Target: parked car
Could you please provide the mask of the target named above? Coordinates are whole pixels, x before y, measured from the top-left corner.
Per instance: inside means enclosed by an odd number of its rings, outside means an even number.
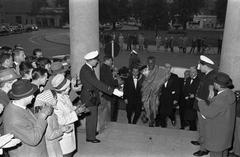
[[[37,31],[39,28],[34,24],[28,24],[24,26],[24,28],[26,32],[33,31]]]
[[[0,28],[0,33],[1,37],[3,35],[9,35],[11,33],[9,29],[4,25],[1,25]]]

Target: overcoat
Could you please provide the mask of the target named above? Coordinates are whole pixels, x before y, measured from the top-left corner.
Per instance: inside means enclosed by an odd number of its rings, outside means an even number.
[[[205,103],[200,103],[204,101],[199,101],[199,105],[200,112],[206,119],[204,131],[206,136],[205,137],[205,142],[207,151],[208,150],[217,152],[222,151],[231,147],[233,135],[235,119],[235,106],[236,108],[235,100],[235,96],[234,92],[229,89],[227,89],[222,92],[214,97],[210,100],[210,106]]]
[[[21,144],[17,145],[15,149],[14,148],[9,151],[9,155],[12,157],[48,157],[44,135],[46,128],[47,124],[47,120],[37,119],[29,109],[24,109],[19,107],[15,105],[10,102],[7,106],[4,111],[3,117],[4,131],[5,134],[9,133],[13,134],[15,138],[17,138],[21,140]]]

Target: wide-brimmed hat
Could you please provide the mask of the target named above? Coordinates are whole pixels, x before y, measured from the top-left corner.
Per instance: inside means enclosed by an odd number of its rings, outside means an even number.
[[[62,91],[66,89],[70,84],[70,80],[66,79],[63,74],[56,74],[58,75],[54,76],[51,82],[51,83],[53,87],[56,91]]]
[[[68,66],[65,66],[61,63],[63,62],[53,62],[50,67],[51,71],[53,75],[57,74],[62,73],[68,70]]]
[[[6,69],[0,70],[0,83],[1,83],[13,80],[20,78],[20,75],[17,74],[13,68],[8,68],[10,69]]]
[[[222,72],[218,72],[215,76],[213,81],[218,84],[224,87],[231,88],[235,87],[234,86],[232,83],[232,79],[227,74]]]
[[[9,92],[8,95],[10,99],[18,100],[29,96],[34,94],[38,89],[38,87],[30,82],[29,80],[21,79],[19,80],[14,83],[13,82],[12,88]]]
[[[99,54],[100,53],[96,50],[97,51],[92,51],[86,54],[84,57],[85,60],[89,60],[97,58]]]

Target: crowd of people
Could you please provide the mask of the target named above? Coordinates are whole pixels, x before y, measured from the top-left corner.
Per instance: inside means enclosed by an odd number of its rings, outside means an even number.
[[[0,153],[4,156],[21,157],[45,157],[72,157],[76,151],[76,142],[75,123],[80,119],[86,117],[86,142],[97,143],[101,141],[96,139],[98,114],[97,112],[99,101],[98,88],[110,95],[113,94],[120,97],[124,94],[117,89],[112,88],[100,82],[93,71],[98,62],[98,51],[91,52],[84,56],[86,63],[82,68],[80,72],[80,80],[76,77],[71,77],[68,59],[55,60],[43,57],[43,52],[39,49],[33,49],[33,56],[26,56],[24,48],[18,45],[12,49],[8,47],[2,47],[0,57],[0,92],[1,130]]]
[[[156,33],[156,37],[150,37],[154,39],[148,39],[144,33],[138,32],[131,34],[125,34],[125,35],[121,33],[118,34],[113,32],[112,34],[107,33],[103,34],[105,33],[100,34],[101,39],[101,43],[106,44],[110,43],[112,40],[119,45],[121,52],[125,49],[128,51],[136,50],[141,51],[148,51],[149,44],[150,45],[154,45],[155,47],[154,51],[177,52],[181,53],[196,54],[204,54],[208,53],[213,45],[210,45],[208,40],[207,37],[203,37],[199,36],[190,37],[186,34],[175,35],[173,34],[166,34]],[[222,38],[220,35],[216,42],[217,52],[215,53],[219,54],[221,53],[222,43]],[[153,40],[152,43],[149,41]]]
[[[143,122],[149,122],[149,127],[167,127],[167,120],[169,117],[174,127],[176,124],[176,120],[175,116],[177,108],[178,109],[180,118],[180,129],[186,129],[188,126],[190,131],[199,131],[199,140],[190,142],[194,145],[200,145],[200,150],[192,154],[195,156],[203,156],[209,154],[210,151],[210,157],[223,157],[228,156],[228,150],[231,149],[232,155],[239,156],[239,121],[239,97],[237,100],[235,94],[232,90],[234,87],[232,80],[227,74],[221,72],[217,72],[217,68],[214,62],[208,57],[201,55],[198,66],[192,66],[184,72],[184,77],[180,78],[175,74],[171,72],[171,65],[167,63],[163,66],[156,65],[156,61],[155,57],[151,56],[147,58],[147,66],[144,66],[139,73],[139,82],[134,80],[136,76],[135,64],[142,66],[136,51],[133,51],[130,55],[129,66],[132,73],[130,77],[131,82],[126,80],[124,87],[126,86],[126,91],[124,91],[124,95],[126,95],[127,110],[129,123],[136,124],[136,118],[140,117],[139,111],[140,105],[143,109],[143,113],[144,117]],[[135,92],[128,93],[130,85],[133,90],[135,84]],[[131,113],[136,113],[132,122],[130,118]],[[141,89],[137,88],[141,85]]]
[[[225,157],[228,153],[228,149],[232,147],[232,140],[234,142],[232,151],[237,155],[240,155],[239,134],[239,120],[236,116],[239,116],[239,105],[236,105],[236,99],[231,78],[226,74],[221,72],[217,72],[215,63],[208,57],[201,55],[198,66],[193,66],[184,72],[184,78],[180,78],[177,74],[172,73],[172,65],[166,62],[163,66],[159,66],[154,56],[148,56],[146,65],[142,64],[138,56],[138,52],[134,50],[131,51],[129,61],[129,67],[125,69],[116,69],[113,65],[113,58],[110,56],[104,56],[103,61],[100,66],[100,79],[97,78],[94,70],[99,62],[99,55],[98,51],[94,51],[87,53],[84,57],[86,62],[81,68],[79,76],[75,77],[71,77],[70,72],[69,59],[57,60],[50,59],[45,57],[41,49],[34,49],[32,56],[26,56],[24,48],[20,45],[16,45],[13,49],[5,47],[1,48],[0,61],[0,97],[1,125],[0,150],[3,150],[2,155],[14,157],[21,156],[72,157],[76,151],[76,142],[75,123],[84,117],[86,120],[86,142],[95,143],[101,143],[97,136],[107,125],[109,121],[117,121],[117,107],[119,99],[123,99],[126,105],[127,118],[129,124],[137,124],[140,119],[151,127],[158,127],[167,128],[169,118],[174,127],[176,124],[176,114],[179,110],[181,129],[186,129],[188,126],[190,131],[199,131],[199,140],[190,142],[195,145],[200,145],[200,150],[192,155],[199,156],[207,155],[210,151],[210,157]]]

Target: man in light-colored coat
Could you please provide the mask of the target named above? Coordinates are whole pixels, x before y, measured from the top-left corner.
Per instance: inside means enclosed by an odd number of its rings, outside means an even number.
[[[37,118],[26,106],[32,102],[33,96],[37,89],[37,86],[32,84],[27,80],[19,80],[13,84],[12,89],[9,93],[9,97],[14,100],[7,105],[3,115],[4,133],[11,133],[17,138],[21,140],[22,144],[17,146],[14,150],[14,148],[9,151],[9,155],[12,157],[48,157],[46,148],[46,144],[44,138],[45,131],[47,124],[46,118],[52,113],[52,109],[48,107],[43,108]]]
[[[205,103],[200,103],[204,101],[199,100],[199,105],[200,112],[203,118],[206,119],[205,132],[205,143],[206,149],[210,151],[210,157],[223,157],[227,156],[227,149],[231,147],[233,135],[235,119],[235,106],[236,108],[235,96],[234,92],[230,89],[228,88],[233,88],[232,81],[228,75],[224,73],[219,72],[216,76],[214,80],[214,88],[218,91],[217,95],[213,97],[210,101],[210,105],[206,105]]]

